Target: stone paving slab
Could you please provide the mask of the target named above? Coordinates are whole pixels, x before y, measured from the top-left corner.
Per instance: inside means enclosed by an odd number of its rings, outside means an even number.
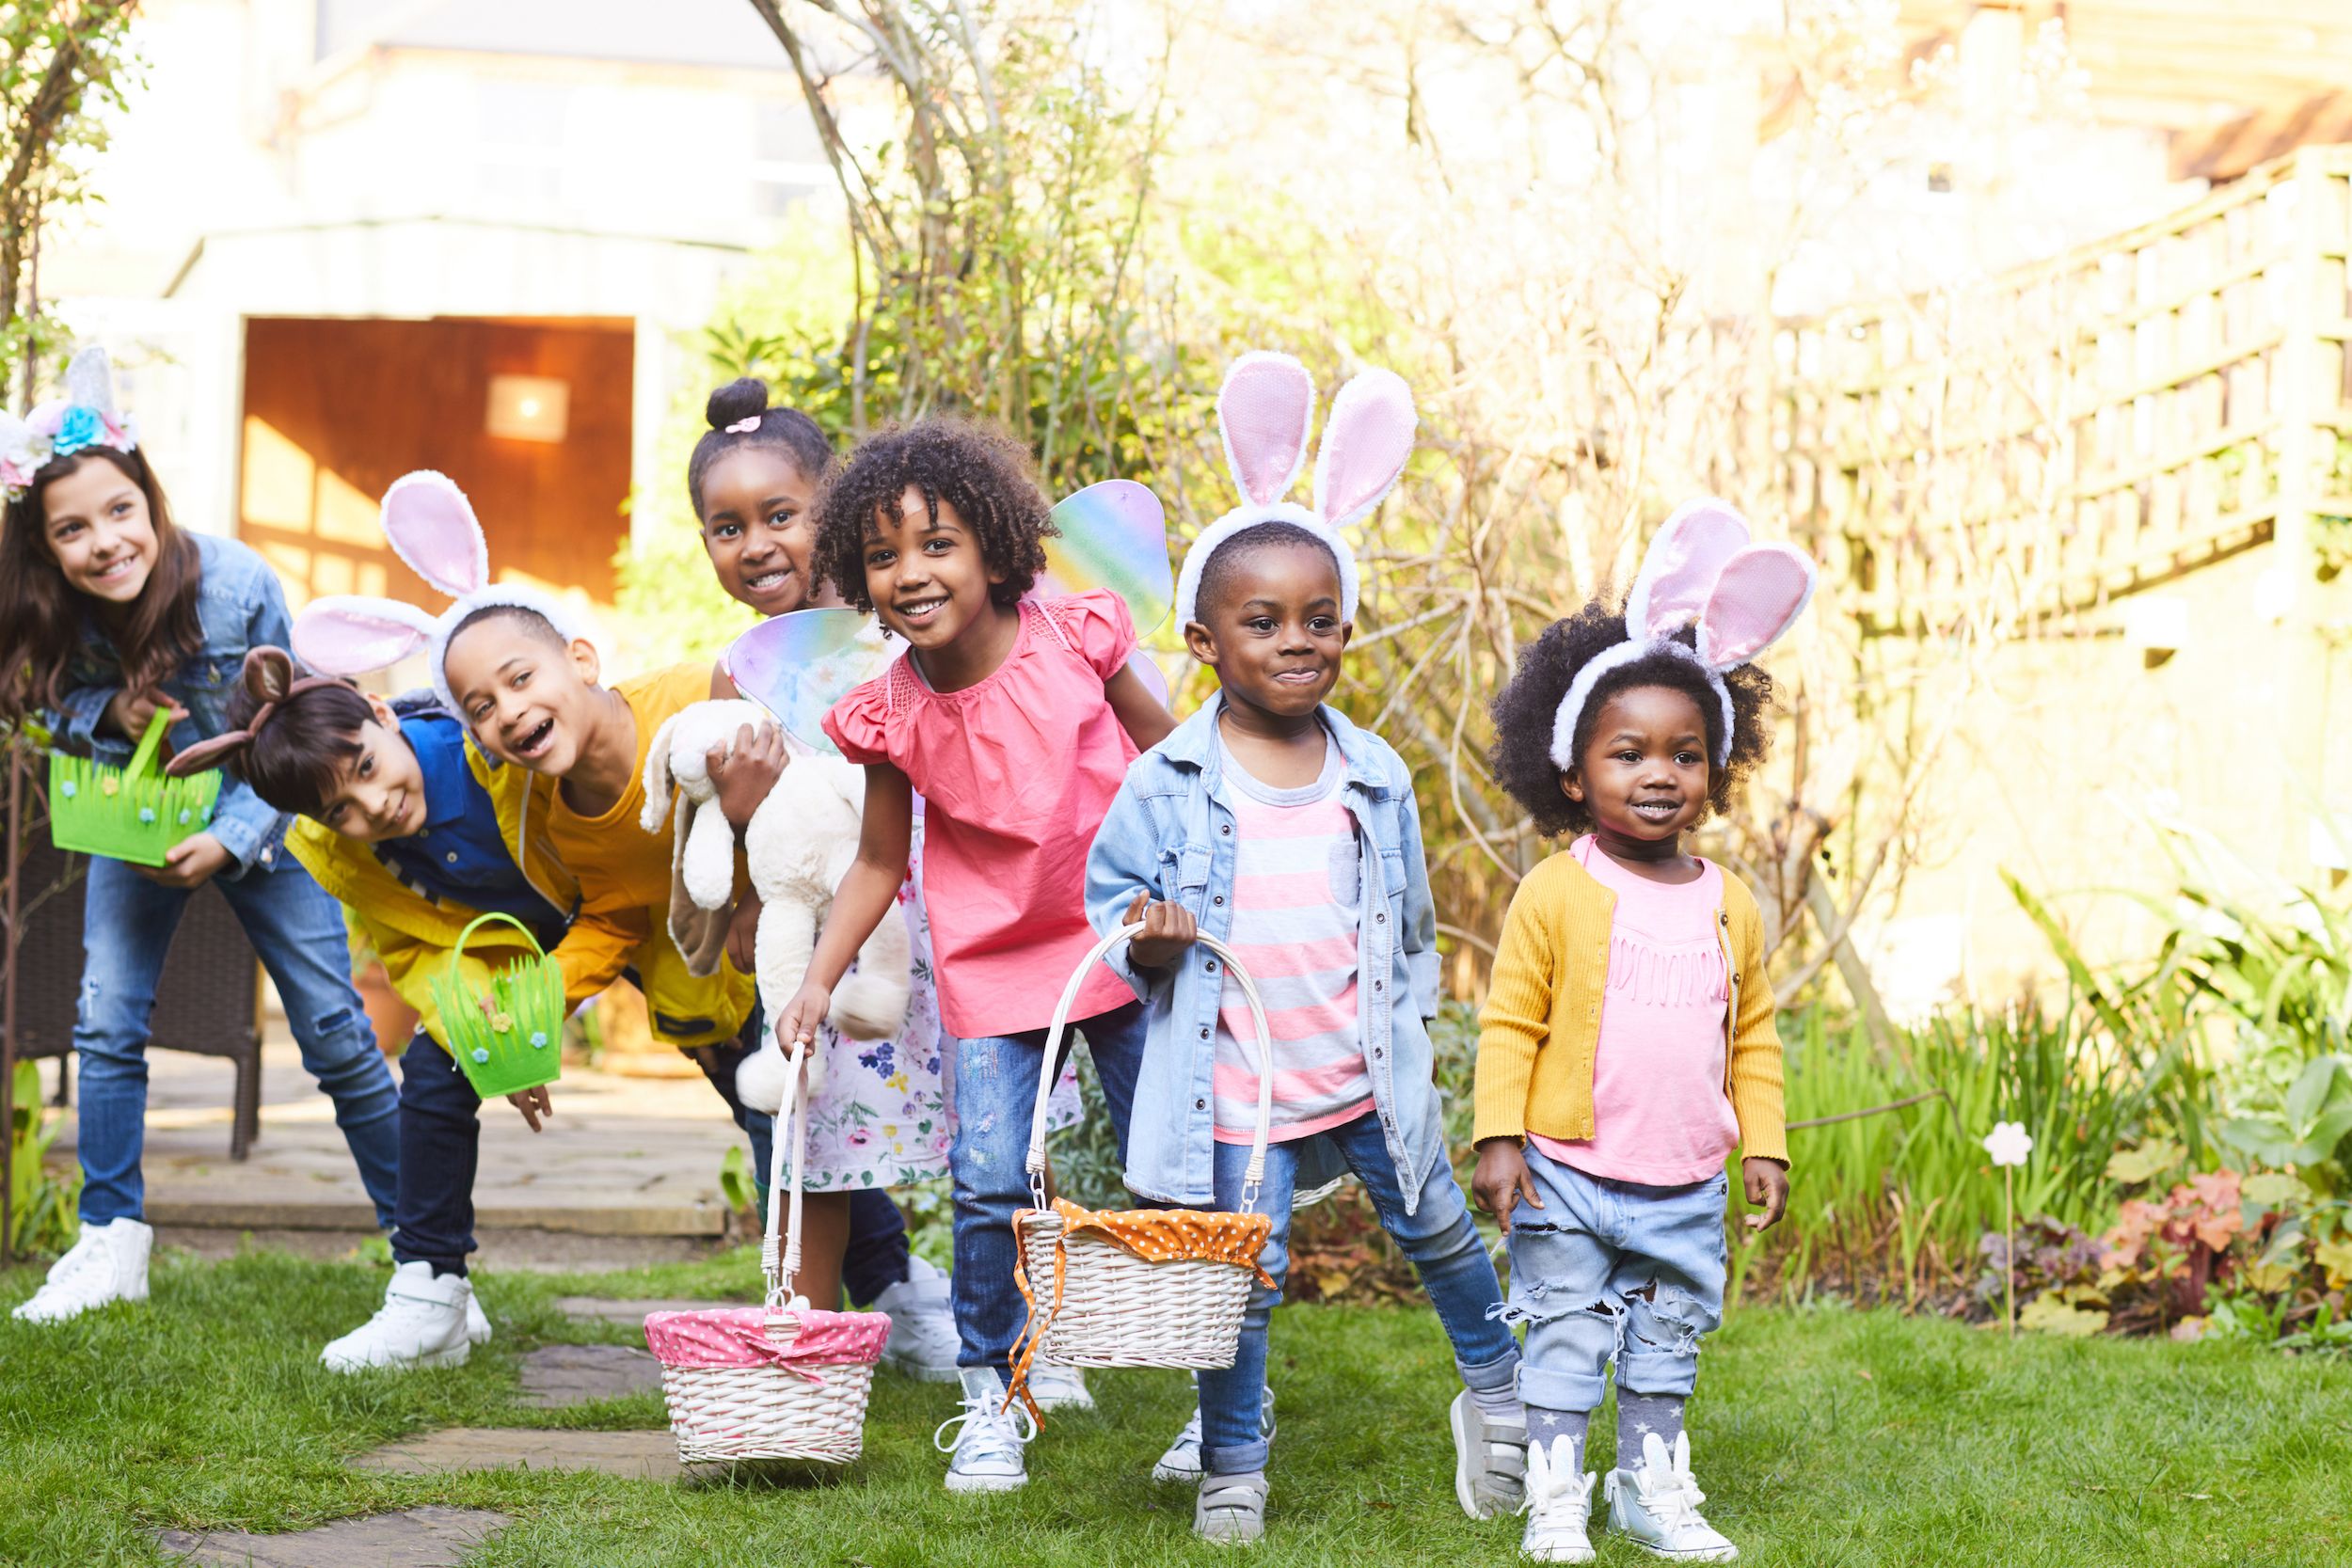
[[[647,1350],[623,1345],[546,1345],[522,1355],[520,1372],[525,1406],[548,1409],[661,1389],[661,1367]]]
[[[409,1474],[435,1474],[452,1471],[511,1468],[596,1471],[628,1479],[669,1481],[689,1473],[679,1461],[675,1438],[666,1429],[657,1432],[594,1432],[531,1429],[452,1428],[424,1433],[353,1458],[354,1468]]]
[[[555,1308],[576,1321],[606,1323],[640,1327],[646,1316],[656,1311],[706,1310],[747,1303],[674,1298],[626,1299],[587,1296],[565,1296],[556,1299]]]
[[[174,1561],[209,1568],[458,1568],[469,1550],[513,1523],[509,1515],[489,1511],[424,1506],[370,1517],[345,1520],[305,1531],[278,1533],[157,1531],[157,1541],[165,1552],[182,1554]]]

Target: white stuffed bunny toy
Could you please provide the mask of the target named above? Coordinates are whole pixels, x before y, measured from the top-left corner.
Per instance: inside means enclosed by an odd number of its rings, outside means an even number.
[[[1339,566],[1344,620],[1353,622],[1359,605],[1358,562],[1343,531],[1371,514],[1401,476],[1412,448],[1417,417],[1410,392],[1402,379],[1389,370],[1368,370],[1351,378],[1335,397],[1315,464],[1311,509],[1283,499],[1305,467],[1315,396],[1311,375],[1296,358],[1275,352],[1245,353],[1229,368],[1217,403],[1219,427],[1231,473],[1242,502],[1201,531],[1186,551],[1176,588],[1175,621],[1181,626],[1198,620],[1197,595],[1205,564],[1222,544],[1250,528],[1277,521],[1301,527],[1329,546]]]
[[[813,955],[818,927],[856,854],[862,831],[864,772],[837,756],[809,755],[792,759],[744,831],[751,882],[762,902],[755,941],[755,972],[763,1006],[772,1022],[798,990]],[[732,894],[734,839],[707,775],[707,753],[730,750],[742,725],[769,722],[767,712],[752,702],[714,700],[689,705],[662,724],[647,752],[643,826],[659,833],[675,783],[678,796],[674,852],[690,896],[705,911],[724,910]],[[853,1040],[892,1038],[904,1023],[911,997],[911,940],[904,919],[894,911],[879,922],[859,951],[856,967],[834,990],[827,1020],[838,1034]],[[792,1069],[771,1036],[739,1066],[735,1087],[745,1105],[772,1114],[780,1110]],[[809,1055],[810,1091],[815,1093],[822,1053]]]

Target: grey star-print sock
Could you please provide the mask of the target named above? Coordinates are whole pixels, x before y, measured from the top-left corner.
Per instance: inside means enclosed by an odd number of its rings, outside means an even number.
[[[1618,1389],[1617,1467],[1629,1471],[1638,1467],[1642,1460],[1645,1434],[1654,1432],[1670,1449],[1684,1427],[1684,1399],[1678,1396],[1636,1393]]]

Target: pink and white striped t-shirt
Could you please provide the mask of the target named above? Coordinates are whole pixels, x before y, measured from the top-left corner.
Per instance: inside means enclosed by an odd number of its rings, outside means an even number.
[[[1237,836],[1230,945],[1258,987],[1276,1051],[1270,1141],[1298,1139],[1354,1119],[1373,1108],[1373,1094],[1361,1043],[1357,988],[1361,897],[1359,854],[1354,822],[1343,802],[1344,758],[1329,741],[1322,772],[1312,784],[1295,789],[1276,789],[1248,775],[1219,739],[1220,766],[1231,785]],[[1255,1026],[1237,985],[1228,978],[1221,1000],[1214,1068],[1214,1135],[1218,1142],[1248,1144],[1254,1138],[1260,1081]]]

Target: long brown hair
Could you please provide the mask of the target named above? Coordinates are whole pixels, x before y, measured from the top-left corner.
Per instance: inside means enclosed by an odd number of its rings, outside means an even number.
[[[157,687],[202,645],[198,607],[201,573],[196,543],[173,526],[163,489],[142,453],[95,446],[42,466],[24,497],[9,499],[0,516],[0,721],[14,723],[35,709],[58,707],[68,689],[68,664],[81,636],[84,618],[97,613],[96,603],[69,585],[46,545],[45,489],[93,457],[110,463],[142,491],[149,508],[157,546],[155,563],[137,599],[101,623],[119,657],[123,689],[135,691]]]

